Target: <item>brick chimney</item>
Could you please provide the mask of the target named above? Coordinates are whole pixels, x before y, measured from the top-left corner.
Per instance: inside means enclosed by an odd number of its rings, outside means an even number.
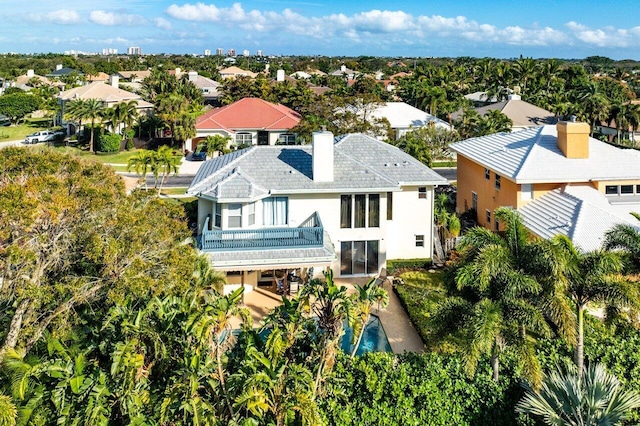
[[[558,148],[562,151],[566,158],[575,159],[584,159],[589,158],[589,143],[590,127],[587,123],[572,121],[561,121],[557,123],[557,142]]]
[[[314,182],[332,182],[334,179],[334,137],[332,133],[328,131],[323,131],[319,132],[314,132],[312,136],[312,174]]]

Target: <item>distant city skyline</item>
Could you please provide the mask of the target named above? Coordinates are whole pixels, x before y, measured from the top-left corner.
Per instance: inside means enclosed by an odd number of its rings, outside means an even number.
[[[435,1],[425,0],[346,2],[335,0],[255,0],[238,2],[228,1],[128,0],[69,0],[62,2],[47,0],[2,0],[3,27],[0,31],[0,52],[30,53],[97,52],[112,48],[125,53],[130,46],[139,46],[144,54],[164,53],[201,54],[206,50],[231,49],[241,53],[247,50],[253,54],[259,49],[266,55],[288,55],[450,57],[464,56],[509,58],[518,56],[572,58],[600,55],[616,59],[640,59],[640,6],[636,0],[623,0],[608,4],[591,0],[560,2],[556,0]]]

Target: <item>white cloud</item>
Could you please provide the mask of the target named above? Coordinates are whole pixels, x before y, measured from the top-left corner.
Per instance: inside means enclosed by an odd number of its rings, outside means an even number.
[[[89,20],[95,24],[107,26],[126,25],[138,25],[143,24],[147,21],[142,16],[138,15],[109,12],[102,10],[93,10],[89,16]]]
[[[33,22],[44,22],[63,25],[68,25],[81,23],[82,19],[79,13],[73,10],[62,9],[43,14],[28,14],[27,19]]]
[[[214,4],[206,5],[202,3],[198,3],[195,5],[187,4],[180,6],[173,4],[169,6],[166,12],[170,16],[177,19],[191,21],[211,21],[215,22],[221,19],[222,13]]]
[[[640,32],[638,27],[631,28],[630,30],[624,29],[619,29],[609,26],[597,29],[592,29],[584,25],[571,21],[565,25],[570,30],[577,41],[590,45],[601,47],[622,48],[627,47],[631,44],[640,45]]]
[[[220,7],[202,2],[188,3],[182,5],[172,4],[166,9],[166,13],[173,18],[193,22],[214,22],[226,28],[240,28],[244,30],[264,33],[277,31],[278,35],[285,33],[323,39],[346,38],[351,41],[366,40],[370,42],[391,45],[393,41],[406,45],[408,39],[413,44],[427,45],[435,39],[445,40],[449,43],[457,40],[477,44],[492,45],[551,46],[584,44],[602,47],[623,47],[631,45],[640,45],[640,26],[628,30],[605,27],[598,29],[591,29],[580,23],[573,21],[566,23],[563,29],[540,27],[534,22],[530,26],[514,25],[501,28],[488,23],[480,23],[464,16],[446,17],[438,15],[413,15],[400,10],[372,10],[350,15],[340,13],[317,17],[302,15],[289,9],[279,12],[254,10],[246,11],[239,2],[229,7]]]
[[[172,29],[172,25],[170,21],[164,18],[160,17],[153,19],[154,24],[155,22],[156,27],[166,30],[170,30]]]

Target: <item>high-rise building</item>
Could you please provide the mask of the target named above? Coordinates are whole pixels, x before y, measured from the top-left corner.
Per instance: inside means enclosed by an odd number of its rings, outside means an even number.
[[[118,52],[118,50],[113,48],[106,48],[102,50],[102,55],[106,56],[111,55],[116,55]]]
[[[227,56],[234,57],[236,56],[236,52],[235,49],[232,48],[227,51]]]
[[[262,50],[257,50],[256,56],[261,57],[263,56],[263,54]]]
[[[250,55],[250,54],[249,50],[245,49],[244,51],[243,49],[243,56],[245,57],[249,57]]]
[[[222,48],[217,48],[216,53],[219,56],[223,56],[224,54],[224,49]]]
[[[211,56],[211,50],[209,49],[205,49],[204,52],[204,56]]]
[[[140,47],[129,47],[127,51],[127,54],[130,55],[140,55],[142,54],[141,49]]]

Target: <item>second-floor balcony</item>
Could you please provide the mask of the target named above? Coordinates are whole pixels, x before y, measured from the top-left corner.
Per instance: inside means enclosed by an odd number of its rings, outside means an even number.
[[[205,221],[204,230],[199,240],[200,250],[212,252],[219,251],[269,249],[324,247],[324,230],[319,216],[316,212],[297,227],[275,227],[252,229],[209,230],[209,216]]]

